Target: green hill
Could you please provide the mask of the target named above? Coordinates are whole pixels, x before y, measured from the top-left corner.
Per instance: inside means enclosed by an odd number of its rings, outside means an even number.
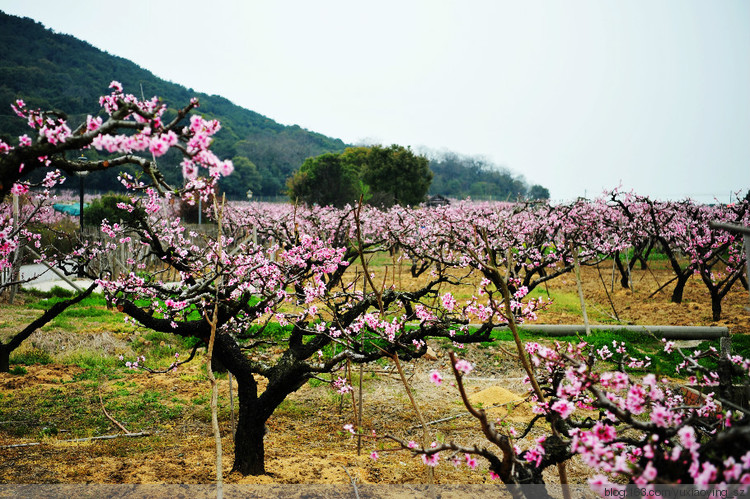
[[[14,144],[18,136],[28,132],[27,125],[12,112],[10,104],[21,97],[29,107],[64,111],[75,126],[99,110],[98,97],[107,93],[110,82],[116,80],[122,83],[126,92],[147,97],[159,96],[168,106],[182,107],[194,96],[202,103],[198,111],[208,118],[220,120],[223,129],[215,136],[213,149],[219,157],[233,159],[236,173],[222,181],[221,187],[230,199],[244,199],[247,191],[251,189],[256,196],[275,196],[284,194],[287,179],[300,167],[306,158],[329,152],[341,152],[348,146],[344,142],[296,126],[284,126],[262,115],[236,105],[221,96],[203,94],[157,77],[128,60],[104,52],[72,36],[55,33],[34,20],[8,15],[0,10],[0,139]],[[468,196],[484,199],[515,199],[521,197],[544,197],[546,189],[536,185],[529,189],[523,178],[479,159],[445,152],[429,159],[434,175],[430,193],[459,198]],[[118,171],[104,171],[90,174],[86,180],[88,190],[110,191],[121,188],[116,179]],[[170,183],[179,184],[181,171],[177,166],[177,153],[160,158],[161,168]],[[94,160],[96,151],[85,153]]]
[[[99,109],[98,97],[107,93],[109,83],[114,80],[121,81],[126,92],[149,97],[157,95],[170,106],[178,107],[187,104],[192,97],[197,97],[201,104],[199,111],[207,117],[221,120],[222,129],[216,136],[213,149],[222,158],[246,158],[236,162],[237,174],[221,188],[233,197],[244,197],[247,189],[253,189],[255,194],[269,196],[282,194],[286,179],[309,157],[328,152],[340,152],[347,146],[343,142],[296,126],[284,126],[262,115],[240,107],[220,96],[203,94],[159,78],[126,59],[111,55],[69,35],[57,34],[31,19],[11,16],[0,11],[0,137],[14,143],[17,136],[28,132],[26,125],[11,110],[10,103],[21,97],[30,107],[62,110],[76,124],[88,114],[93,114]],[[117,188],[116,172],[101,172],[90,176],[87,182],[90,188],[104,190]],[[173,175],[170,181],[179,180],[180,171],[176,168],[163,168]],[[177,159],[166,157],[165,162]]]

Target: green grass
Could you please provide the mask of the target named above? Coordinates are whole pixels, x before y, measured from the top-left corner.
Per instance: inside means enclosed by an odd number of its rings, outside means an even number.
[[[631,369],[631,371],[644,373],[651,372],[658,375],[679,376],[676,371],[679,364],[683,362],[683,358],[676,349],[670,353],[664,352],[664,344],[661,339],[643,332],[623,331],[607,331],[603,325],[602,329],[594,330],[590,336],[548,336],[529,333],[520,328],[519,335],[523,342],[538,341],[550,344],[554,342],[578,344],[585,341],[592,349],[599,350],[606,346],[614,354],[613,359],[620,359],[613,346],[613,342],[619,343],[624,342],[628,351],[628,355],[640,360],[650,359],[651,365],[646,368]],[[732,354],[746,357],[750,356],[750,336],[746,335],[732,336]],[[705,352],[711,347],[720,350],[719,339],[703,341],[695,347],[683,348],[685,355],[698,350]],[[512,342],[513,338],[511,331],[493,331],[491,336],[495,341]],[[714,363],[709,359],[704,359],[700,362],[710,368]]]
[[[578,316],[582,315],[580,300],[577,292],[565,292],[557,290],[553,290],[549,292],[543,287],[537,287],[529,293],[528,299],[536,299],[541,297],[545,300],[551,299],[552,301],[547,310],[558,313],[565,313]],[[587,314],[591,320],[603,323],[611,323],[616,321],[611,317],[598,311],[592,307],[587,306]],[[540,311],[540,317],[544,316],[545,311]]]
[[[19,351],[14,352],[10,357],[10,364],[34,365],[37,364],[43,365],[53,363],[53,358],[49,353],[43,350],[35,348],[31,348],[33,349],[17,352]]]

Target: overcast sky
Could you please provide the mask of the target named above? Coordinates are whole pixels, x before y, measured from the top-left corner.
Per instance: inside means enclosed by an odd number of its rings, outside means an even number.
[[[592,197],[617,186],[659,198],[729,201],[731,192],[750,189],[750,1],[656,0],[581,1],[425,0],[332,1],[180,0],[87,1],[0,0],[0,10],[36,20],[57,32],[72,35],[106,51],[128,59],[160,77],[209,94],[217,94],[284,124],[293,124],[352,143],[396,144],[483,157],[549,189],[554,200],[568,200],[584,194]]]

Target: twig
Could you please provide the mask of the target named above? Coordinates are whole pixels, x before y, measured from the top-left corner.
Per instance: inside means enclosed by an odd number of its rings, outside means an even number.
[[[426,422],[425,425],[431,425],[440,423],[466,416],[472,414],[469,412],[462,412],[462,413],[432,421]],[[494,404],[484,408],[486,410],[499,407],[501,407],[514,402],[507,402],[509,403],[498,404]],[[412,430],[417,429],[422,427],[421,423],[420,425],[415,425],[407,429]]]
[[[420,425],[423,431],[423,445],[426,449],[427,443],[431,437],[422,413],[414,398],[412,391],[401,367],[397,354],[394,353],[391,358],[395,364],[406,392],[411,404],[417,415],[420,422]],[[432,467],[428,467],[428,479],[431,486],[434,482],[434,470]]]
[[[99,386],[98,394],[101,407],[104,414],[107,418],[119,428],[127,434],[131,434],[132,433],[128,430],[121,424],[116,420],[106,411],[103,401],[101,390],[101,386]]]
[[[586,336],[590,336],[591,332],[582,286],[580,267],[578,257],[578,248],[571,244],[570,248],[574,262],[574,273],[576,280],[578,294],[581,306],[581,310],[585,326]]]
[[[63,440],[55,441],[59,443],[71,443],[98,440],[106,440],[124,437],[142,437],[151,435],[151,432],[139,432],[137,433],[133,433],[109,435]],[[30,443],[16,444],[11,445],[1,446],[0,449],[17,448],[41,445],[47,442],[34,442]]]
[[[236,432],[235,427],[235,418],[234,403],[232,381],[232,375],[230,371],[228,371],[229,397],[230,395],[230,407],[231,423],[232,437],[234,438]]]
[[[511,352],[507,350],[503,347],[499,345],[497,345],[496,348],[507,355],[508,355],[515,359],[520,360],[519,354]]]
[[[650,295],[649,294],[648,299],[652,298],[653,297],[658,293],[662,291],[667,285],[678,279],[678,276],[673,277],[673,278],[666,282]]]
[[[357,485],[355,480],[349,472],[347,468],[346,467],[342,465],[342,467],[346,473],[349,478],[352,485],[354,489],[356,499],[360,498]]]
[[[614,313],[614,317],[617,321],[621,321],[620,320],[619,316],[607,287],[602,275],[601,270],[599,265],[596,265],[597,271],[604,289],[608,300],[611,307]]]

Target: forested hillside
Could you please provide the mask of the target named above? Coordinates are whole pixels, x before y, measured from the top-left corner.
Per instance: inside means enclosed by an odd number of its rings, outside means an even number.
[[[148,98],[158,95],[169,107],[168,118],[195,96],[201,103],[199,110],[206,118],[220,120],[222,127],[211,147],[219,157],[233,160],[236,173],[220,182],[222,190],[232,199],[244,199],[248,190],[252,190],[255,196],[274,196],[286,194],[286,182],[300,167],[306,159],[330,152],[340,153],[348,146],[344,142],[299,127],[282,125],[264,116],[236,105],[221,96],[203,94],[157,77],[128,60],[107,53],[69,35],[57,34],[31,19],[7,15],[0,11],[0,139],[15,145],[18,136],[28,132],[26,124],[13,113],[10,103],[22,98],[29,107],[66,112],[71,123],[77,124],[99,111],[98,97],[109,92],[108,87],[112,80],[122,82],[125,92]],[[451,153],[430,157],[430,168],[435,172],[430,192],[455,198],[496,199],[543,198],[547,189],[536,186],[529,188],[523,178],[481,160]],[[116,179],[118,170],[91,173],[86,181],[88,191],[108,191],[120,188]],[[176,165],[179,160],[175,153],[159,158],[168,182],[180,184],[180,168],[169,168],[171,161]],[[97,153],[92,150],[86,154],[96,160]]]
[[[247,188],[259,195],[276,195],[284,193],[286,179],[309,157],[328,152],[344,151],[345,143],[295,126],[283,126],[264,116],[238,106],[221,96],[201,94],[177,84],[162,80],[128,60],[111,55],[71,36],[57,34],[31,19],[12,16],[0,12],[0,137],[13,144],[19,135],[28,132],[28,128],[11,110],[10,103],[21,97],[30,107],[63,110],[74,124],[97,111],[99,96],[108,93],[108,84],[114,80],[120,81],[127,92],[148,98],[157,95],[173,109],[183,106],[193,97],[198,97],[201,104],[199,111],[209,118],[220,119],[223,129],[217,134],[213,148],[219,157],[235,160],[236,174],[221,188],[233,197],[244,197]],[[105,190],[118,187],[115,180],[116,172],[93,173],[86,182],[93,189]],[[178,168],[163,168],[164,173],[181,174]],[[164,162],[178,159],[166,156]]]
[[[461,155],[450,152],[438,154],[434,153],[428,154],[430,161],[430,167],[434,175],[430,189],[430,193],[461,199],[467,198],[487,200],[488,199],[513,201],[519,199],[549,199],[549,190],[539,185],[528,186],[523,176],[517,175],[482,158]]]

